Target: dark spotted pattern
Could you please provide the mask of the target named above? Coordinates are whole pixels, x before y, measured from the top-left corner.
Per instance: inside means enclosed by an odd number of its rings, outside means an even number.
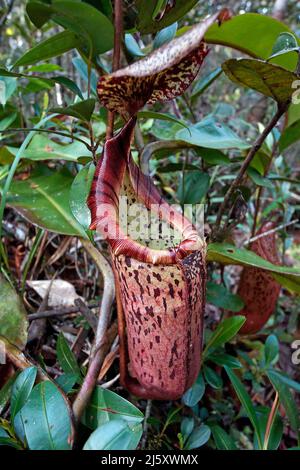
[[[197,251],[176,264],[165,267],[146,264],[122,255],[114,258],[115,271],[117,274],[120,288],[121,300],[126,321],[127,333],[127,343],[129,359],[128,372],[141,386],[145,397],[159,399],[175,399],[181,396],[192,384],[196,378],[199,371],[201,354],[203,311],[205,300],[205,264],[202,253]],[[132,393],[139,394],[137,386]]]
[[[280,290],[280,286],[268,272],[257,268],[244,268],[239,283],[238,293],[244,301],[245,305],[243,309],[237,315],[246,315],[246,321],[239,333],[243,334],[253,334],[258,332],[265,324],[273,313],[275,309]],[[274,264],[279,264],[279,258],[277,253],[275,232],[253,242],[251,246],[251,250],[263,258]],[[273,224],[267,221],[261,228],[257,234],[261,234],[273,228]]]

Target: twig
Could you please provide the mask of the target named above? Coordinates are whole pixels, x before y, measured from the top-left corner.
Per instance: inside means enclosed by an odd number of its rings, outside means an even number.
[[[279,403],[279,396],[277,392],[276,393],[275,398],[269,415],[267,423],[266,428],[263,446],[263,450],[267,450],[273,423],[276,416],[276,413],[278,409]]]
[[[122,0],[115,0],[114,5],[114,42],[113,61],[112,70],[113,72],[119,69],[120,64],[121,46],[122,42],[123,26],[123,9]],[[107,128],[106,133],[106,139],[110,139],[113,135],[114,121],[114,112],[109,111],[108,116]]]
[[[80,311],[78,307],[74,306],[75,307],[67,307],[59,309],[47,310],[43,311],[39,311],[35,313],[31,314],[28,315],[28,320],[31,321],[41,318],[45,318],[65,315],[72,314],[76,313]],[[97,308],[99,304],[97,303],[93,303],[87,306],[90,308],[88,309]]]
[[[244,161],[237,176],[229,188],[218,211],[214,232],[216,234],[220,227],[221,221],[225,210],[231,197],[235,190],[240,184],[247,170],[255,155],[260,148],[264,142],[266,138],[275,126],[279,120],[286,111],[289,103],[284,103],[286,104],[278,105],[277,111],[269,123],[261,134],[256,140],[253,145],[249,151],[247,156]]]
[[[87,321],[93,330],[96,335],[97,331],[97,319],[96,317],[87,306],[80,297],[74,301],[75,304],[78,308],[80,312],[84,317]]]
[[[71,139],[71,141],[76,140],[84,144],[88,149],[89,150],[91,150],[89,144],[81,138],[77,137],[72,134],[65,133],[63,132],[45,129],[40,129],[37,131],[38,133],[42,132],[51,134],[55,134],[61,136],[66,137]],[[12,133],[19,132],[30,132],[36,129],[32,128],[8,128],[10,129],[0,130],[0,134]]]
[[[147,404],[146,405],[144,421],[143,428],[143,435],[141,443],[141,448],[143,449],[145,448],[148,435],[148,420],[150,416],[151,412],[152,404],[152,400],[147,400]]]
[[[97,265],[103,276],[104,283],[103,290],[103,295],[101,303],[98,323],[94,347],[87,373],[81,388],[73,404],[73,410],[76,421],[78,423],[86,406],[88,403],[95,387],[96,386],[99,373],[106,354],[106,347],[109,341],[109,335],[107,331],[112,304],[115,296],[115,289],[113,272],[111,267],[102,254],[87,240],[81,239],[82,244],[93,259]]]
[[[250,238],[246,242],[245,241],[243,245],[247,245],[257,240],[265,237],[282,229],[295,224],[300,221],[298,220],[300,219],[296,219],[292,221],[278,226],[263,233]]]

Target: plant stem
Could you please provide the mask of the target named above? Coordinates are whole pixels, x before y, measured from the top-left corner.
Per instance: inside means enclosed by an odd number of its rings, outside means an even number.
[[[82,143],[89,148],[89,144],[83,140],[78,137],[74,136],[74,135],[58,131],[51,130],[45,129],[38,129],[38,132],[42,132],[52,134],[54,134],[70,138],[72,140],[76,140]],[[0,134],[12,133],[17,132],[27,132],[36,131],[36,128],[12,128],[0,131]]]
[[[266,428],[263,446],[263,450],[267,450],[273,423],[275,419],[279,404],[279,396],[277,392],[276,393],[275,398],[269,415],[267,423]]]
[[[114,72],[119,69],[120,65],[121,45],[122,41],[123,27],[123,9],[122,0],[115,0],[114,5],[114,41],[113,60],[112,71]],[[113,135],[114,121],[114,112],[109,111],[108,116],[107,128],[106,133],[106,139],[110,139]]]
[[[258,150],[260,149],[266,138],[275,126],[279,120],[286,111],[289,103],[284,103],[286,104],[278,105],[277,111],[269,123],[265,128],[261,135],[258,137],[249,151],[243,163],[237,176],[229,188],[219,209],[216,220],[214,233],[216,233],[220,227],[221,221],[225,210],[231,197],[235,190],[240,184],[249,166]]]
[[[107,331],[112,305],[115,295],[115,289],[113,272],[111,266],[101,253],[93,246],[91,242],[85,239],[80,239],[83,246],[90,255],[103,275],[104,284],[103,289],[103,295],[100,308],[99,317],[93,350],[87,373],[81,388],[74,402],[73,409],[76,421],[79,422],[82,414],[89,401],[96,384],[104,358],[104,351],[103,347],[106,343],[107,339]]]

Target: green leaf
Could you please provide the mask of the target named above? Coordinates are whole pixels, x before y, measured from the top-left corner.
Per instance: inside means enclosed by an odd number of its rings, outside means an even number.
[[[55,380],[57,384],[63,392],[67,394],[71,392],[74,386],[78,381],[78,374],[70,373],[66,373],[68,374],[63,374],[61,375]]]
[[[153,19],[156,15],[155,13],[159,12],[161,8],[160,4],[158,2],[154,2],[147,0],[137,0],[138,15],[137,24],[137,29],[142,33],[154,33],[170,25],[178,20],[183,16],[196,4],[198,0],[177,0],[173,7],[167,10],[159,20]],[[158,10],[155,9],[158,4]],[[164,4],[166,1],[164,0]]]
[[[245,13],[247,14],[238,15],[227,21],[223,22],[221,26],[215,24],[210,27],[205,36],[205,39],[208,43],[219,44],[231,47],[251,56],[266,59],[271,55],[272,48],[280,33],[285,32],[291,32],[291,30],[283,23],[269,16],[255,13]],[[288,54],[276,58],[275,62],[290,70],[295,70],[297,59],[294,54]],[[263,40],[258,40],[258,38],[263,38]]]
[[[205,160],[205,162],[211,165],[228,165],[232,163],[228,156],[219,150],[215,149],[196,147],[195,150],[197,154],[198,155]]]
[[[51,171],[39,165],[27,180],[17,180],[12,183],[7,196],[7,203],[14,208],[27,219],[36,225],[40,227],[56,233],[60,233],[68,235],[87,236],[72,214],[69,205],[69,193],[73,178],[69,171],[65,168],[59,171]]]
[[[220,149],[233,148],[244,149],[249,148],[250,145],[235,134],[229,127],[212,117],[208,117],[195,125],[191,126],[187,129],[177,130],[175,138],[177,140],[183,141],[196,146],[215,149]]]
[[[210,426],[214,441],[218,450],[237,450],[237,448],[233,440],[230,435],[223,430],[220,426],[216,425],[212,425]]]
[[[297,78],[296,74],[279,66],[262,61],[253,59],[231,59],[222,64],[223,70],[230,80],[239,85],[250,88],[268,97],[273,98],[278,104],[283,104],[289,101],[294,91],[292,84]]]
[[[288,385],[283,382],[273,370],[269,370],[267,374],[269,379],[271,382],[274,388],[277,392],[279,396],[279,399],[283,406],[285,410],[290,423],[292,428],[297,434],[299,440],[300,434],[300,424],[299,409],[296,402],[293,397],[289,389]]]
[[[61,85],[62,85],[72,91],[74,94],[79,96],[82,100],[84,99],[81,91],[75,82],[68,78],[69,77],[59,76],[50,77],[52,78],[50,79],[53,80]]]
[[[199,426],[195,427],[188,439],[186,445],[185,444],[185,449],[190,450],[198,448],[204,445],[209,440],[211,433],[211,431],[209,427],[203,424]]]
[[[263,176],[255,169],[251,167],[249,167],[247,171],[247,174],[257,186],[260,186],[272,189],[274,188],[274,184],[267,178]]]
[[[207,257],[207,261],[215,261],[220,263],[256,267],[270,271],[275,279],[280,283],[297,292],[300,292],[300,274],[298,269],[289,268],[275,265],[262,258],[251,251],[243,248],[237,248],[233,245],[225,243],[213,243],[208,246]]]
[[[187,406],[192,408],[193,407],[201,400],[204,394],[205,390],[205,383],[202,374],[200,373],[191,388],[186,391],[182,397],[182,402]]]
[[[206,382],[213,388],[216,389],[221,389],[223,385],[223,381],[221,377],[211,368],[205,365],[203,367],[203,371]]]
[[[272,364],[276,363],[278,359],[279,355],[279,343],[277,337],[273,334],[267,337],[265,344],[264,352],[266,365],[268,367]]]
[[[283,32],[285,33],[280,33],[272,49],[272,55],[268,58],[270,59],[285,53],[293,51],[297,51],[299,50],[299,46],[296,37],[292,34],[288,32]]]
[[[299,383],[292,379],[287,375],[281,371],[275,370],[276,369],[271,369],[272,375],[272,379],[274,379],[274,377],[282,383],[286,385],[290,388],[292,388],[298,392],[299,394],[300,392],[300,383]],[[270,370],[267,372],[270,373]]]
[[[34,385],[37,373],[37,367],[29,367],[24,370],[19,374],[14,383],[12,388],[11,405],[10,404],[11,417],[12,423],[16,415],[25,404],[31,392]]]
[[[86,231],[89,227],[91,222],[91,216],[90,211],[87,205],[87,198],[89,194],[93,178],[95,171],[95,167],[93,163],[90,163],[80,170],[73,181],[70,192],[70,207],[73,215],[80,224]]]
[[[197,81],[194,86],[192,91],[191,98],[192,100],[200,96],[216,79],[220,76],[223,71],[221,67],[216,67],[213,71],[206,75],[202,78]]]
[[[138,118],[153,119],[155,119],[170,122],[177,124],[178,124],[183,127],[188,129],[189,128],[187,124],[181,120],[174,117],[170,114],[157,112],[151,111],[141,111],[139,112],[138,113]]]
[[[41,42],[26,52],[15,62],[13,67],[30,65],[43,60],[58,56],[78,46],[79,44],[78,36],[72,32],[68,31],[63,31]]]
[[[231,311],[236,312],[240,311],[243,307],[244,303],[240,296],[236,294],[232,294],[223,284],[218,284],[211,282],[207,282],[207,302],[217,306]]]
[[[137,42],[132,34],[127,33],[125,36],[124,40],[127,51],[129,52],[131,56],[136,57],[144,57],[145,55],[140,48]]]
[[[194,428],[195,423],[194,418],[186,417],[184,417],[181,422],[180,427],[181,433],[186,441],[186,439],[187,439],[192,432]]]
[[[113,48],[113,26],[110,20],[98,10],[89,4],[82,2],[76,2],[76,8],[73,1],[59,1],[48,5],[44,5],[37,2],[28,2],[26,9],[28,14],[32,22],[38,27],[40,27],[51,18],[55,22],[75,34],[81,38],[81,46],[85,51],[88,56],[91,45],[93,56],[101,54]]]
[[[63,334],[64,333],[60,333],[57,340],[56,350],[59,363],[61,367],[66,374],[72,374],[77,375],[78,379],[81,375],[80,368],[77,363],[76,357],[70,348]]]
[[[206,359],[211,361],[218,365],[222,366],[226,366],[233,369],[240,368],[242,367],[242,365],[238,359],[233,356],[229,355],[230,354],[213,352],[207,355]]]
[[[27,315],[23,303],[15,290],[7,280],[0,274],[0,335],[3,336],[16,346],[23,348],[27,341],[27,330],[28,326]],[[2,345],[0,340],[0,355],[2,352]]]
[[[144,418],[143,413],[131,403],[119,395],[111,391],[98,386],[93,393],[92,397],[84,413],[82,420],[83,424],[84,424],[91,429],[96,429],[100,426],[110,421],[121,420],[131,424],[142,422]]]
[[[160,47],[171,40],[175,37],[178,25],[177,22],[176,22],[163,29],[157,33],[154,39],[153,45],[153,49],[156,49]]]
[[[294,122],[283,131],[278,142],[278,144],[280,152],[282,152],[288,148],[288,147],[296,142],[300,139],[300,120]]]
[[[283,423],[281,418],[277,413],[274,418],[272,423],[269,437],[268,442],[267,450],[277,450],[281,442],[283,434]],[[257,413],[259,425],[261,430],[261,435],[265,437],[265,433],[269,416],[271,410],[265,407],[259,409]],[[258,445],[256,436],[255,435],[254,444],[254,448],[257,449]]]
[[[95,430],[90,436],[84,446],[83,450],[135,450],[137,447],[142,435],[142,425],[137,423],[136,423],[131,426],[125,421],[121,419],[117,419],[117,420],[106,422]]]
[[[25,405],[20,412],[24,427],[29,450],[67,450],[71,448],[73,441],[73,429],[71,419],[70,410],[65,399],[56,386],[51,381],[43,381],[34,387]]]
[[[12,95],[13,95],[17,88],[17,80],[14,78],[10,76],[4,76],[0,74],[1,77],[0,82],[0,105],[1,105],[5,106],[8,101]]]
[[[201,202],[203,198],[206,194],[209,188],[210,179],[208,173],[205,173],[198,170],[192,171],[185,171],[182,176],[180,180],[177,195],[182,205],[183,204],[196,204]]]
[[[216,329],[212,334],[208,341],[203,354],[205,356],[210,348],[215,348],[231,340],[238,332],[246,320],[244,316],[235,315],[234,317],[227,318],[220,323],[219,324]]]
[[[77,103],[64,108],[58,108],[60,107],[50,109],[49,112],[54,113],[63,114],[61,115],[71,116],[87,122],[90,121],[92,115],[94,110],[95,104],[95,99],[91,98],[90,99],[84,100]]]
[[[83,143],[76,141],[69,144],[60,144],[37,132],[28,146],[22,153],[22,157],[26,159],[35,161],[50,160],[61,160],[77,162],[80,157],[87,157],[92,158],[92,154]],[[17,154],[18,148],[9,146],[7,147],[3,147],[0,153],[0,162],[1,160],[1,154],[5,148],[10,154],[12,159]]]
[[[263,446],[263,441],[262,437],[261,430],[255,409],[251,401],[251,399],[246,390],[244,386],[235,374],[230,368],[225,367],[226,372],[242,405],[246,412],[248,417],[251,422],[255,432],[258,442],[260,450]]]

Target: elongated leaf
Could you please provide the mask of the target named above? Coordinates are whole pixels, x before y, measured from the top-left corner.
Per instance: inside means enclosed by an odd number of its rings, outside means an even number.
[[[14,63],[14,67],[21,66],[30,65],[43,60],[58,56],[78,46],[79,44],[78,36],[72,32],[68,31],[63,31],[43,41],[32,48],[28,51],[22,56]]]
[[[299,410],[297,405],[289,389],[288,385],[283,382],[273,370],[269,370],[267,374],[273,386],[279,395],[279,399],[283,406],[286,412],[288,418],[290,422],[292,429],[297,433],[299,439],[300,433],[300,421]]]
[[[129,423],[141,423],[144,418],[143,413],[131,403],[122,397],[111,391],[102,388],[98,386],[95,390],[88,406],[85,411],[82,421],[85,425],[91,429],[96,429],[100,426],[110,421],[123,420]]]
[[[238,316],[230,317],[232,318],[227,318],[220,323],[212,334],[206,346],[204,354],[211,348],[215,348],[231,340],[238,332],[244,323],[245,321],[245,316]]]
[[[220,353],[214,352],[208,354],[207,358],[216,364],[222,366],[226,366],[233,369],[242,367],[242,365],[238,359],[233,356],[230,355],[225,353]]]
[[[185,405],[190,407],[194,407],[202,398],[204,394],[205,390],[205,383],[202,374],[200,373],[197,378],[193,385],[190,389],[186,391],[182,397],[182,400]]]
[[[251,399],[246,390],[244,386],[235,374],[230,368],[224,367],[227,373],[238,397],[242,405],[246,412],[248,417],[252,424],[257,437],[260,449],[262,449],[262,436],[261,431],[255,409],[251,401]]]
[[[71,373],[77,375],[79,378],[81,374],[76,358],[74,354],[71,350],[63,334],[61,332],[58,337],[56,349],[59,363],[63,370],[66,374]]]
[[[83,450],[135,450],[139,442],[142,435],[142,428],[141,424],[136,423],[131,426],[124,420],[118,419],[119,420],[110,421],[97,428],[91,435],[85,444]]]
[[[273,369],[271,369],[272,373],[272,378],[274,378],[278,380],[282,383],[295,390],[299,393],[300,393],[300,383],[295,381],[296,380],[291,379],[288,375],[281,371]]]
[[[22,302],[17,293],[6,279],[0,274],[0,334],[14,344],[21,348],[25,346],[27,339],[27,332],[28,324],[26,312]],[[2,344],[0,344],[0,353],[2,353]]]
[[[27,179],[22,181],[14,181],[11,186],[6,202],[34,224],[51,231],[68,235],[78,235],[86,237],[85,232],[74,218],[69,207],[69,192],[73,178],[69,172],[65,169],[53,172],[46,170],[42,167],[38,167],[36,171]]]
[[[112,24],[108,18],[98,10],[92,6],[84,2],[76,2],[76,8],[73,1],[64,1],[54,2],[50,5],[43,4],[33,1],[27,4],[26,10],[32,22],[39,28],[51,18],[58,24],[81,37],[81,47],[87,51],[87,56],[91,45],[93,54],[94,55],[100,54],[105,52],[113,47],[113,28]]]
[[[221,377],[211,368],[205,365],[203,367],[203,371],[206,382],[213,388],[216,389],[221,389],[223,385],[223,381]]]
[[[77,162],[80,157],[88,157],[92,158],[92,154],[83,143],[76,141],[69,144],[62,145],[50,139],[43,134],[36,133],[31,142],[22,154],[22,157],[33,161],[48,160],[58,160],[73,161]],[[18,148],[9,146],[7,147],[3,147],[1,152],[0,150],[0,162],[1,160],[1,155],[4,151],[3,149],[7,149],[6,156],[6,160],[8,157],[7,151],[11,154],[11,160],[16,155]]]
[[[222,67],[218,67],[215,69],[207,75],[197,81],[192,91],[191,98],[194,99],[201,95],[221,74],[222,72]]]
[[[161,47],[164,44],[168,42],[173,39],[176,33],[178,24],[176,22],[163,29],[157,33],[154,39],[153,46],[154,49]]]
[[[17,88],[17,83],[16,79],[10,76],[5,76],[3,74],[0,80],[0,105],[1,105],[5,106],[7,102],[10,98],[15,92]]]
[[[213,426],[210,426],[215,443],[218,450],[237,450],[237,448],[233,440],[230,435],[225,432],[220,426],[216,425],[211,425]]]
[[[29,448],[32,450],[67,450],[71,448],[73,441],[73,430],[69,407],[68,407],[65,399],[56,386],[51,381],[44,381],[35,386],[30,395],[28,400],[25,405],[21,410],[21,415]]]
[[[125,45],[128,52],[134,57],[141,57],[145,56],[145,55],[140,48],[137,42],[132,34],[125,34]]]
[[[56,113],[68,116],[71,116],[84,121],[90,121],[92,115],[94,110],[95,104],[95,100],[91,98],[86,100],[85,100],[69,106],[65,108],[53,108],[48,112]]]
[[[185,444],[185,449],[190,450],[198,448],[202,446],[209,440],[211,433],[211,431],[209,427],[203,424],[201,426],[195,427],[188,439],[186,445]]]
[[[2,412],[7,404],[11,396],[11,391],[15,380],[17,375],[16,374],[9,378],[3,386],[0,391],[0,414],[2,414]],[[1,344],[0,347],[2,347]]]
[[[267,339],[266,339],[264,352],[266,365],[267,367],[274,363],[278,360],[279,352],[279,343],[277,337],[274,335],[269,335]]]
[[[207,302],[222,308],[230,310],[236,312],[240,311],[243,308],[244,304],[243,300],[237,295],[232,293],[222,284],[216,284],[212,282],[207,282]]]
[[[296,74],[276,65],[253,59],[231,59],[222,64],[223,71],[234,83],[253,89],[264,95],[273,98],[278,104],[283,104],[289,101],[294,91],[292,84],[298,78]]]
[[[269,16],[255,13],[248,13],[236,16],[224,23],[219,27],[216,25],[212,25],[207,32],[204,39],[209,43],[220,44],[231,47],[249,55],[255,57],[266,59],[271,55],[272,48],[280,33],[285,32],[291,32],[291,30],[283,23]],[[293,54],[288,54],[284,56],[278,57],[273,61],[290,70],[295,70],[297,59]],[[263,40],[258,40],[258,38],[263,38]]]
[[[188,125],[181,120],[180,120],[176,118],[170,114],[156,112],[150,111],[140,111],[138,114],[138,118],[155,119],[171,122],[178,124],[183,127],[188,128]]]
[[[283,285],[287,282],[288,285],[296,291],[300,293],[300,275],[299,270],[275,265],[269,262],[252,252],[252,251],[241,248],[236,248],[234,245],[217,243],[208,244],[207,261],[216,261],[225,264],[235,264],[239,265],[257,267],[271,272],[275,279]]]
[[[25,404],[29,396],[34,385],[37,373],[36,367],[29,367],[20,373],[14,383],[12,389],[11,404],[10,408],[11,412],[11,416],[12,422],[16,415]]]
[[[177,195],[179,199],[181,204],[197,204],[201,202],[203,198],[206,194],[209,188],[210,179],[208,174],[198,170],[190,171],[184,172],[184,173],[180,180]]]
[[[195,146],[217,149],[236,148],[241,149],[245,149],[250,146],[247,142],[243,140],[228,127],[224,124],[211,117],[208,117],[195,125],[191,126],[187,129],[183,129],[176,132],[176,140],[184,141]]]
[[[300,139],[300,120],[294,121],[291,125],[284,129],[283,133],[281,135],[278,143],[280,151],[282,152],[288,148],[288,147],[296,142]]]
[[[256,169],[249,167],[247,171],[248,176],[252,179],[254,183],[258,186],[266,187],[267,188],[272,189],[274,188],[274,184],[267,178],[262,176]]]
[[[91,218],[90,211],[87,205],[87,198],[89,194],[91,186],[95,171],[95,167],[93,163],[91,163],[82,168],[75,178],[72,184],[70,192],[70,207],[73,215],[80,224],[86,230],[88,229],[91,223]]]

